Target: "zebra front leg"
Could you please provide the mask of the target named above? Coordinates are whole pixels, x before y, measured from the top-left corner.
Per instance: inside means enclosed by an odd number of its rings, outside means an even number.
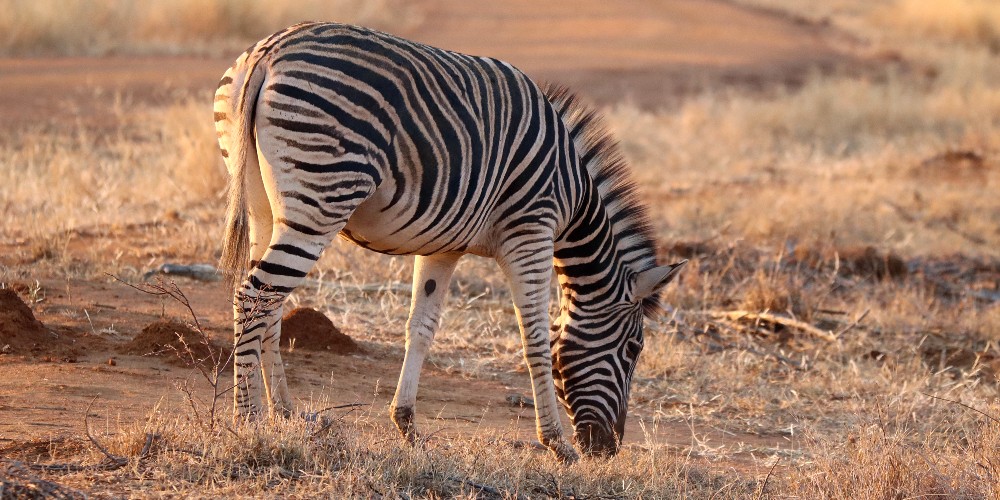
[[[416,435],[414,423],[414,411],[421,367],[433,340],[442,306],[447,295],[451,278],[461,253],[427,256],[417,256],[415,260],[410,313],[406,328],[406,341],[404,361],[396,391],[391,407],[391,418],[401,433],[412,445],[415,441]]]
[[[543,248],[534,248],[530,245],[521,246],[498,261],[503,269],[510,284],[521,333],[525,359],[531,379],[536,413],[536,429],[540,442],[551,450],[561,462],[575,463],[579,458],[578,453],[564,436],[560,414],[561,408],[557,401],[552,373],[552,362],[549,336],[550,326],[548,311],[550,300],[551,268],[553,249],[550,243]]]

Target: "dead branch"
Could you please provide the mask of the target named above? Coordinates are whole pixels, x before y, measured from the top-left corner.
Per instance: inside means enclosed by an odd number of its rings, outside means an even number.
[[[929,394],[928,393],[920,392],[922,394],[930,398],[948,402],[959,405],[965,408],[980,414],[995,423],[1000,424],[1000,419],[997,418],[989,414],[964,403],[954,400],[942,397]]]
[[[86,436],[95,447],[117,468],[123,466],[128,463],[128,459],[123,457],[119,457],[112,454],[94,438],[89,429],[89,414],[92,407],[98,396],[95,396],[90,403],[85,411],[84,422]]]
[[[750,320],[751,321],[762,321],[770,323],[778,324],[799,330],[812,336],[828,342],[835,342],[839,339],[835,335],[804,322],[796,319],[777,315],[766,312],[754,312],[743,310],[734,310],[730,311],[709,311],[708,313],[711,317],[719,319],[726,319],[732,321]]]
[[[758,500],[764,498],[765,491],[768,483],[773,473],[775,468],[780,461],[782,457],[778,456],[770,468],[761,485],[760,489],[755,496],[755,499]]]
[[[491,486],[485,485],[468,479],[464,479],[452,476],[444,476],[449,480],[458,483],[462,483],[475,489],[482,493],[486,493],[495,497],[503,497],[504,495],[497,489]]]

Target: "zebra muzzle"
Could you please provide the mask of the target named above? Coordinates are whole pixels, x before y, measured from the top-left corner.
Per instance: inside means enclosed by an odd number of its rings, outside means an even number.
[[[608,427],[591,423],[582,423],[575,431],[574,438],[583,453],[592,456],[610,457],[614,455],[618,452],[621,439],[621,434],[611,430]]]

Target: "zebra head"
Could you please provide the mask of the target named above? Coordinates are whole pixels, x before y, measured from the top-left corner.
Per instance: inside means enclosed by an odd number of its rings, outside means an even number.
[[[674,278],[687,260],[672,265],[657,267],[629,275],[625,281],[626,292],[619,303],[602,302],[600,307],[596,309],[586,307],[594,303],[575,296],[564,287],[561,299],[561,314],[553,326],[555,336],[552,340],[553,378],[558,398],[566,409],[574,428],[574,439],[583,452],[591,455],[610,456],[616,454],[623,438],[632,376],[644,344],[643,331],[643,317],[658,308],[658,292]]]

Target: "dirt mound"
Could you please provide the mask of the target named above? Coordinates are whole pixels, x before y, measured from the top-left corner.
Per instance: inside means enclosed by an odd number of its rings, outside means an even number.
[[[29,307],[25,304],[13,289],[1,289],[0,294],[0,352],[23,353],[31,350],[35,347],[54,340],[54,336],[49,332],[41,322],[37,320]]]
[[[210,341],[188,325],[174,320],[152,322],[148,325],[133,339],[119,348],[119,352],[125,354],[164,357],[169,363],[179,365],[191,365],[196,361],[211,360],[212,352],[220,352],[219,348],[213,345]]]
[[[86,349],[78,340],[78,335],[71,329],[63,327],[54,331],[48,328],[35,317],[32,311],[13,289],[0,289],[0,354],[29,355],[39,357],[46,361],[54,361],[75,362],[80,354],[80,349]]]
[[[337,328],[323,313],[311,308],[296,308],[284,316],[282,320],[282,331],[280,345],[286,347],[292,346],[296,349],[317,350],[324,350],[340,354],[350,354],[360,350],[356,342]]]

